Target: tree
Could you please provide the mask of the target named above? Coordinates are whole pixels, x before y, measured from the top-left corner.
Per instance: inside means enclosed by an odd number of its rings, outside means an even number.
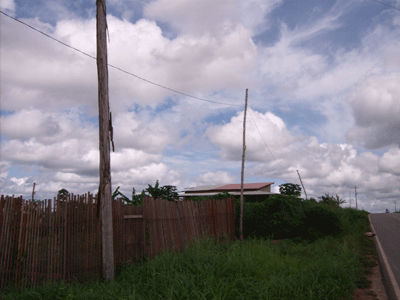
[[[178,199],[179,196],[177,190],[176,186],[168,185],[166,185],[161,188],[162,192],[161,198],[169,201],[173,201],[177,199]]]
[[[148,183],[148,187],[145,191],[154,199],[158,199],[160,198],[165,200],[172,201],[176,200],[179,196],[177,192],[176,186],[168,185],[164,185],[166,186],[159,187],[159,183],[157,179],[154,187],[149,184]]]
[[[160,187],[157,179],[154,187],[148,183],[148,188],[142,191],[141,195],[137,195],[134,186],[132,189],[132,195],[130,199],[119,191],[119,185],[112,195],[112,199],[114,200],[118,197],[120,197],[129,205],[142,205],[144,196],[146,196],[146,192],[154,199],[162,199],[170,201],[173,201],[179,198],[176,186],[167,185]]]
[[[336,194],[336,196],[330,196],[329,193],[325,193],[325,196],[318,197],[318,199],[320,199],[319,203],[328,205],[333,206],[340,206],[341,204],[346,203],[346,201],[342,199]]]
[[[162,198],[160,196],[162,195],[162,191],[159,187],[159,183],[158,180],[157,180],[154,187],[152,185],[148,184],[148,188],[145,191],[150,194],[150,196],[154,199]]]
[[[136,192],[134,186],[132,189],[132,194],[131,198],[133,199],[130,199],[119,191],[119,187],[120,189],[119,185],[115,191],[114,191],[112,195],[112,199],[114,200],[119,196],[125,201],[126,201],[128,205],[133,205],[138,206],[142,205],[143,201],[143,197],[145,196],[145,192],[144,189],[140,195],[136,195]]]
[[[298,184],[288,183],[284,183],[286,184],[282,184],[279,186],[279,190],[282,195],[292,196],[299,197],[301,196],[301,188]]]
[[[69,192],[65,189],[64,188],[60,190],[59,189],[58,194],[60,199],[65,199],[69,194]]]

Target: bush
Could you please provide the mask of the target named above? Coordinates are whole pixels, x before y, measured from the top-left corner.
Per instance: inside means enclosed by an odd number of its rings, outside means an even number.
[[[299,235],[299,233],[302,223],[303,209],[304,205],[301,200],[301,199],[293,197],[280,195],[274,195],[267,198],[265,201],[257,203],[244,203],[243,209],[244,213],[243,220],[243,234],[247,237],[270,237],[274,239],[293,238]],[[236,214],[236,228],[238,234],[239,228],[240,206],[239,200],[235,200]]]
[[[315,201],[304,201],[304,199],[281,195],[272,195],[264,200],[263,202],[255,203],[244,202],[243,211],[244,211],[243,222],[243,235],[246,237],[259,237],[277,239],[294,239],[298,238],[310,241],[314,241],[325,236],[334,236],[339,234],[352,223],[364,217],[363,213],[345,212],[345,209],[319,204]],[[240,200],[235,200],[236,218],[236,236],[239,237]]]
[[[301,235],[302,238],[307,240],[314,241],[319,238],[327,236],[333,236],[337,235],[342,232],[342,225],[339,216],[339,209],[335,209],[328,206],[318,205],[310,205],[306,207],[304,214],[302,230]]]

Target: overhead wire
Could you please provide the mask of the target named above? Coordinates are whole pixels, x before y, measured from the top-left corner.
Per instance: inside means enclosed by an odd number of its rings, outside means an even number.
[[[261,133],[261,132],[255,121],[255,120],[250,111],[249,110],[249,115],[250,115],[253,122],[260,136],[264,143],[264,144],[273,158],[276,162],[281,168],[282,170],[286,171],[278,161],[275,157],[270,149],[267,144]]]
[[[47,34],[40,30],[18,19],[11,16],[4,12],[0,10],[0,13],[30,28],[35,31],[36,31],[57,42],[76,51],[80,52],[80,53],[89,57],[93,59],[95,59],[97,58],[93,56],[76,48],[65,43],[55,38],[48,34]]]
[[[119,71],[151,84],[178,94],[198,100],[212,103],[238,107],[243,107],[243,105],[221,102],[202,98],[191,95],[168,87],[154,82],[139,76],[135,74],[113,65],[108,64],[109,67],[116,69]],[[97,58],[81,50],[61,41],[42,31],[16,18],[15,18],[0,10],[0,13],[16,21],[49,38],[61,44],[82,54],[88,57],[96,60]],[[280,164],[271,151],[263,137],[258,127],[256,122],[251,113],[250,114],[253,122],[260,136],[269,152],[273,158],[282,169],[282,170],[286,171]]]
[[[139,76],[131,72],[125,70],[119,67],[109,64],[107,65],[110,67],[116,69],[124,73],[134,77],[138,79],[159,87],[184,96],[202,101],[218,104],[237,107],[243,107],[244,105],[235,104],[211,100],[195,96],[176,90],[160,84],[154,82]],[[84,55],[91,58],[96,60],[97,58],[81,50],[61,41],[42,31],[16,18],[15,18],[0,10],[0,13],[24,25],[57,42]]]
[[[387,6],[396,10],[399,10],[400,12],[400,8],[394,6],[381,1],[375,0],[370,0],[378,3],[379,3],[383,5]]]

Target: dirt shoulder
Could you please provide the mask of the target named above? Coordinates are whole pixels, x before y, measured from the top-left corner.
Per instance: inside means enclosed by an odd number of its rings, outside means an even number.
[[[378,263],[376,266],[370,268],[371,273],[366,277],[371,283],[369,287],[364,289],[356,289],[353,294],[353,300],[388,300],[386,290],[383,283],[382,276]]]

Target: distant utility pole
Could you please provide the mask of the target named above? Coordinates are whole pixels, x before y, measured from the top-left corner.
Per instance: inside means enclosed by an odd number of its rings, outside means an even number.
[[[351,209],[351,203],[352,205],[351,201],[352,201],[351,195],[351,191],[349,191],[349,204]]]
[[[106,0],[96,0],[96,6],[97,12],[96,16],[97,38],[97,62],[98,84],[99,129],[100,170],[100,182],[98,196],[101,203],[102,229],[102,246],[103,268],[103,275],[106,280],[110,281],[114,280],[114,264],[113,241],[113,230],[112,209],[111,186],[110,153],[110,119],[109,105],[108,82],[107,49],[106,33],[107,29],[106,18]]]
[[[244,180],[244,174],[245,154],[246,147],[245,142],[246,122],[247,107],[248,95],[248,89],[246,89],[245,104],[244,114],[243,133],[243,148],[242,161],[241,180],[241,184],[240,205],[240,225],[239,223],[240,229],[239,227],[240,233],[240,239],[243,240],[243,200]]]
[[[302,186],[305,194],[306,200],[308,200],[305,188],[302,181],[299,171],[297,170],[298,175]]]
[[[35,186],[36,185],[34,181],[32,191],[32,203],[34,200]]]
[[[355,195],[356,209],[358,210],[357,196],[357,188],[355,185]]]

